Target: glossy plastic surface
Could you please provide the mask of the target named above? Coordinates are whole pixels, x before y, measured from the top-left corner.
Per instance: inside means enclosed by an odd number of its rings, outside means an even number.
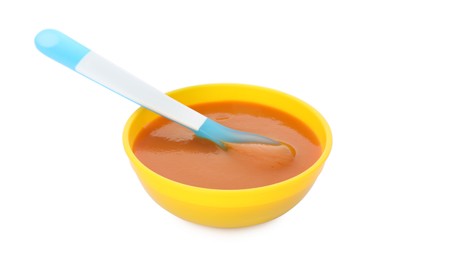
[[[50,58],[74,70],[83,57],[87,55],[90,50],[66,35],[56,30],[51,29],[47,29],[38,33],[35,38],[35,44],[38,50]]]

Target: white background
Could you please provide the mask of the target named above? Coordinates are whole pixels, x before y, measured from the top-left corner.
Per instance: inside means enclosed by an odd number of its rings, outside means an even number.
[[[389,0],[381,1],[134,1],[58,1],[42,0],[38,1],[1,1],[0,6],[0,117],[0,259],[419,259],[458,259],[458,254],[458,134],[458,3],[454,1]],[[47,58],[36,50],[33,43],[34,35],[44,28],[59,29],[165,92],[189,85],[220,82],[237,82],[271,87],[299,97],[319,110],[328,120],[334,134],[334,146],[323,172],[310,192],[299,205],[283,216],[271,222],[250,228],[227,230],[203,227],[180,220],[159,207],[144,191],[131,168],[122,148],[121,137],[124,123],[137,106]]]

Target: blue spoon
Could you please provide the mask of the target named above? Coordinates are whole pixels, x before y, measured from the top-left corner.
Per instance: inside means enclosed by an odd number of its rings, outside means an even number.
[[[210,119],[194,110],[175,100],[139,79],[62,33],[58,31],[50,29],[46,29],[37,34],[35,41],[36,46],[43,54],[122,96],[152,111],[188,128],[195,132],[196,136],[211,140],[223,149],[227,149],[226,143],[257,143],[273,145],[279,145],[282,143],[263,136],[251,133],[240,131],[226,127]]]

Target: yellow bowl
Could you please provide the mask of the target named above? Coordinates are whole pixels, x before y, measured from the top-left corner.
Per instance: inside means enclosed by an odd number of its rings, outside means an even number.
[[[239,84],[208,84],[179,89],[168,93],[173,98],[187,105],[223,101],[243,101],[267,105],[285,112],[296,117],[308,125],[318,138],[322,149],[322,153],[318,160],[308,169],[296,176],[287,180],[267,186],[247,189],[231,190],[223,190],[203,188],[183,184],[161,176],[148,168],[137,159],[132,150],[133,144],[137,136],[144,126],[159,116],[141,107],[129,118],[125,126],[123,137],[123,144],[128,157],[143,186],[150,196],[162,207],[178,217],[189,221],[207,226],[229,228],[249,226],[262,223],[278,217],[285,213],[297,204],[308,192],[318,176],[331,150],[332,141],[330,128],[325,120],[316,110],[306,103],[290,95],[268,88]]]

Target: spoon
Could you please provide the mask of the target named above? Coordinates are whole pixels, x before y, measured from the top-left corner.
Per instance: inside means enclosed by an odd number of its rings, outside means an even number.
[[[256,134],[232,129],[222,125],[212,120],[168,96],[155,88],[137,78],[74,40],[66,35],[56,30],[51,29],[47,29],[38,33],[35,38],[35,44],[39,51],[54,60],[122,96],[140,105],[175,122],[192,130],[199,137],[211,140],[224,150],[228,147],[225,143],[256,143],[272,145],[282,145],[278,141]]]

